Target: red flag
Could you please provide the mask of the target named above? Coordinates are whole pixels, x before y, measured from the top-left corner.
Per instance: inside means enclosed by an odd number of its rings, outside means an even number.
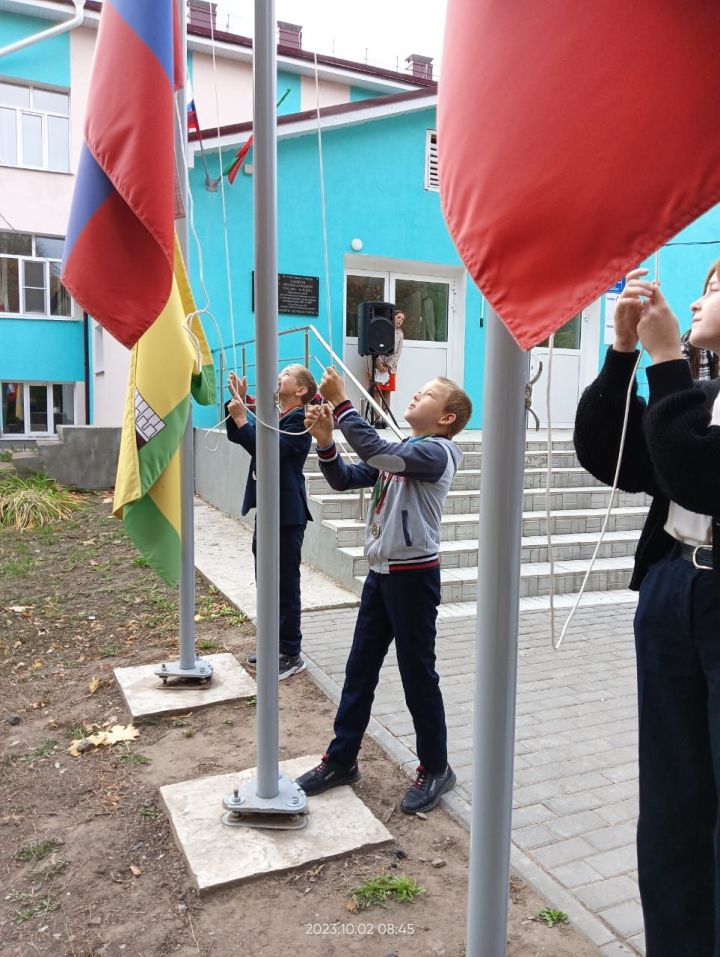
[[[62,282],[84,309],[129,348],[155,320],[167,302],[172,283],[174,255],[175,175],[174,144],[174,89],[183,84],[184,62],[178,47],[179,27],[176,0],[153,0],[152,4],[141,4],[134,0],[104,0],[85,119],[85,142],[81,152],[65,246]]]
[[[716,32],[716,0],[602,0],[592,3],[545,0],[541,3],[520,3],[516,0],[449,0],[438,108],[438,150],[443,211],[452,237],[471,275],[521,347],[530,348],[549,335],[667,240],[720,199],[720,118],[717,105],[720,69]]]

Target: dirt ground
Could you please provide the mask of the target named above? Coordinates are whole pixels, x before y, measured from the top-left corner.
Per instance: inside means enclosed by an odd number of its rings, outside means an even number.
[[[468,834],[439,808],[423,820],[403,815],[397,806],[409,780],[372,741],[364,747],[358,793],[395,838],[388,846],[198,896],[159,803],[158,788],[163,784],[255,766],[255,707],[247,703],[226,704],[141,724],[139,738],[72,757],[67,746],[89,727],[131,723],[111,673],[116,666],[156,662],[177,657],[177,606],[175,593],[158,582],[132,548],[102,495],[86,494],[81,511],[65,524],[23,533],[0,531],[0,717],[2,737],[0,784],[0,954],[14,957],[47,954],[57,957],[161,957],[172,954],[207,957],[277,957],[291,951],[303,956],[363,953],[375,957],[458,957],[464,953],[467,892]],[[546,903],[515,877],[510,886],[509,957],[591,957],[598,952],[569,925],[548,926],[536,916]],[[281,758],[322,752],[329,739],[335,708],[303,673],[282,683],[280,690]],[[254,628],[204,582],[197,582],[197,647],[201,652],[230,651],[242,662],[254,646]],[[347,909],[350,889],[379,874],[412,876],[426,891],[411,903],[396,903],[355,913]]]

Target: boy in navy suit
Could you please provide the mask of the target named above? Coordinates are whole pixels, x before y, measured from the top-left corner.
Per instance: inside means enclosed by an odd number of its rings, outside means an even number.
[[[280,573],[279,676],[281,680],[304,670],[306,666],[301,654],[301,629],[300,568],[302,543],[307,522],[312,520],[308,509],[303,469],[311,444],[311,436],[304,431],[305,406],[316,396],[317,386],[311,372],[299,365],[290,365],[281,372],[278,379],[279,424],[280,488]],[[248,421],[246,403],[253,405],[247,394],[247,381],[231,373],[228,382],[231,399],[226,405],[226,427],[229,440],[242,446],[252,457],[242,507],[243,516],[256,506],[256,431],[254,423]],[[254,532],[252,544],[253,555],[256,559],[256,536]],[[248,662],[255,665],[257,656],[249,655]]]

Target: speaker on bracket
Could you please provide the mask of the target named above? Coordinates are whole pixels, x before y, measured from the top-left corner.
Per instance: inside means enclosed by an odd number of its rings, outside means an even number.
[[[384,302],[367,301],[359,303],[358,310],[358,355],[363,356],[376,356],[392,354],[395,347],[395,333],[393,315],[395,311],[395,304]]]

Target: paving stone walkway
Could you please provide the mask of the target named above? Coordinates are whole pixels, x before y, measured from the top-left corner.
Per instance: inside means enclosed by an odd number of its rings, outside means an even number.
[[[645,953],[637,879],[634,838],[637,812],[637,735],[635,673],[632,627],[634,604],[625,591],[614,601],[608,592],[599,603],[580,605],[562,648],[556,652],[550,645],[550,616],[546,610],[522,610],[520,616],[512,867],[594,942],[604,957]],[[440,618],[438,625],[438,667],[446,706],[451,762],[458,775],[457,788],[442,800],[448,810],[469,826],[472,796],[472,729],[475,621],[465,605]],[[356,598],[303,566],[304,650],[311,676],[330,697],[338,700],[357,609],[337,606]],[[241,607],[251,602],[252,580],[240,570],[252,568],[248,532],[231,519],[205,506],[196,517],[198,527],[213,518],[212,535],[198,532],[195,561],[199,569]],[[391,756],[412,775],[416,762],[413,728],[405,704],[393,648],[381,674],[369,730]],[[557,613],[558,632],[567,612]],[[236,586],[228,583],[229,569]]]

